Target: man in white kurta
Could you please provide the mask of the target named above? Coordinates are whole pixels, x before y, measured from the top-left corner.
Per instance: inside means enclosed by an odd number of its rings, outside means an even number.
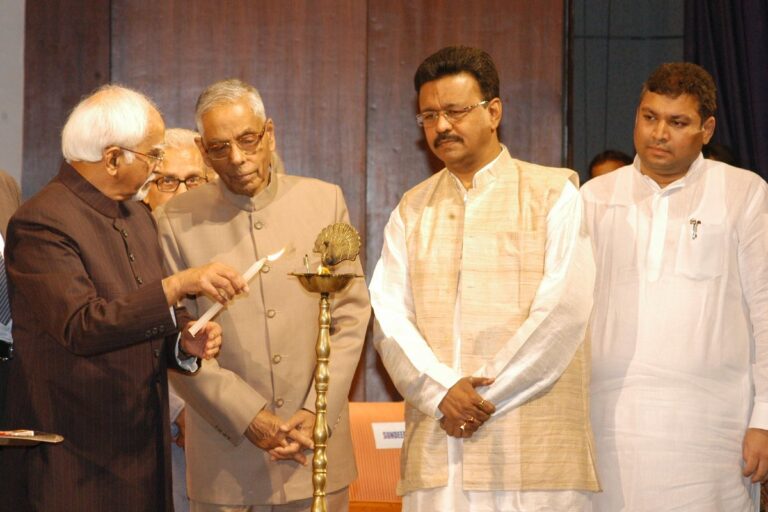
[[[757,507],[750,482],[765,479],[768,414],[768,188],[758,175],[701,157],[700,150],[714,132],[714,85],[707,72],[691,64],[666,64],[657,69],[646,82],[635,125],[635,144],[638,154],[633,164],[587,183],[582,190],[588,227],[592,236],[597,264],[597,281],[592,326],[593,343],[592,418],[598,450],[598,468],[604,492],[593,499],[596,512],[645,511],[747,512]]]
[[[381,331],[375,344],[393,381],[406,400],[406,430],[398,491],[403,496],[403,510],[442,511],[588,511],[590,491],[598,490],[586,406],[588,367],[582,356],[594,274],[590,244],[582,229],[581,205],[572,171],[542,167],[513,159],[499,143],[496,130],[501,116],[501,103],[493,89],[483,90],[488,77],[466,61],[491,62],[485,51],[456,47],[441,50],[423,63],[416,80],[421,113],[419,119],[432,150],[447,164],[444,170],[407,192],[386,226],[383,251],[371,281],[371,300]],[[467,66],[456,73],[433,73],[446,61]]]

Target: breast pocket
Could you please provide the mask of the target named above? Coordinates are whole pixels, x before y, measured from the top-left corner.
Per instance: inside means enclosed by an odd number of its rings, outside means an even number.
[[[728,233],[725,225],[702,222],[695,227],[689,224],[681,226],[675,265],[675,273],[688,278],[698,280],[712,279],[722,274],[728,244],[727,239]]]

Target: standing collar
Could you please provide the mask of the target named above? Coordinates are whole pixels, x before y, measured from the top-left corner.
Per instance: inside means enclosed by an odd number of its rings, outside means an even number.
[[[278,175],[270,170],[270,179],[266,188],[252,197],[234,193],[228,189],[222,179],[218,179],[217,182],[220,192],[225,199],[239,209],[251,212],[261,210],[270,204],[276,196],[278,188]]]
[[[472,188],[477,189],[482,188],[496,180],[500,167],[499,163],[505,164],[511,157],[506,147],[501,144],[501,151],[493,160],[481,168],[473,175]],[[449,173],[462,194],[467,190],[459,178],[449,171]]]
[[[59,173],[56,178],[59,181],[84,202],[102,215],[114,219],[125,214],[125,208],[122,202],[109,198],[101,192],[68,163],[64,162],[61,167]]]

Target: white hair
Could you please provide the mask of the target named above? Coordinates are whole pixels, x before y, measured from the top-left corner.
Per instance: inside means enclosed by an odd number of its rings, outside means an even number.
[[[233,103],[245,97],[255,115],[260,119],[266,121],[266,115],[264,105],[258,90],[254,87],[238,79],[229,79],[220,81],[208,86],[201,94],[197,100],[195,118],[198,131],[203,135],[202,117],[205,113],[214,107],[222,104]]]
[[[75,161],[96,162],[102,159],[104,149],[114,145],[133,149],[148,133],[150,111],[157,108],[149,99],[137,91],[119,85],[109,84],[99,88],[79,103],[71,112],[62,131],[62,152],[65,159],[69,162]],[[134,156],[126,151],[125,158],[129,163]]]
[[[181,128],[170,128],[165,131],[164,137],[165,135],[164,145],[166,148],[179,149],[183,149],[191,147],[195,150],[197,150],[195,139],[200,136],[198,133],[192,130]]]

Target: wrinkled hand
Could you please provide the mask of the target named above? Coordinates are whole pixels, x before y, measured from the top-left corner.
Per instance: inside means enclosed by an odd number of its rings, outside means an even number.
[[[256,446],[269,453],[273,458],[278,459],[279,452],[286,452],[291,450],[291,443],[295,441],[310,449],[313,448],[312,441],[303,436],[295,427],[305,422],[300,417],[297,421],[295,414],[287,423],[263,408],[251,422],[245,432],[245,437]],[[290,457],[285,457],[306,465],[307,458],[299,449]],[[284,449],[274,454],[271,452],[277,448]]]
[[[179,412],[174,422],[178,428],[178,433],[174,441],[177,446],[184,448],[185,446],[185,431],[186,427],[185,422],[185,408]]]
[[[744,436],[743,445],[743,458],[745,463],[742,473],[744,477],[751,477],[752,483],[768,481],[768,430],[753,428],[749,428]]]
[[[312,450],[314,446],[312,435],[315,419],[315,414],[305,409],[300,409],[286,422],[280,426],[280,431],[285,434],[288,442],[287,446],[275,448],[269,451],[272,460],[294,460],[303,465],[307,465],[307,458],[303,451],[307,449]]]
[[[448,390],[438,407],[443,415],[440,421],[441,428],[450,436],[460,438],[469,438],[489,419],[495,410],[495,405],[485,399],[474,390],[479,386],[487,386],[493,383],[495,379],[482,377],[464,377]]]
[[[162,284],[169,305],[173,305],[186,296],[204,294],[221,303],[225,304],[239,294],[243,292],[248,292],[248,285],[240,274],[226,264],[214,262],[206,265],[185,270],[163,279]]]
[[[193,325],[193,322],[188,322],[182,334],[179,342],[183,350],[188,354],[204,359],[211,359],[219,353],[222,342],[222,330],[219,324],[215,322],[209,322],[204,325],[198,333],[194,336],[189,332],[189,328]]]

